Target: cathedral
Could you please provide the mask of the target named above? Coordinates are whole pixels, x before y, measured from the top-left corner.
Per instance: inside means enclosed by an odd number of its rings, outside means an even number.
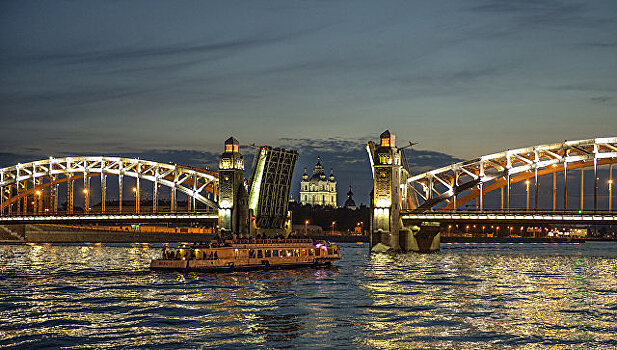
[[[324,168],[321,163],[321,160],[318,156],[317,163],[313,169],[313,173],[309,180],[306,167],[305,169],[300,187],[300,203],[304,205],[306,204],[324,206],[328,206],[337,207],[337,194],[335,177],[331,168],[329,178],[325,173]]]

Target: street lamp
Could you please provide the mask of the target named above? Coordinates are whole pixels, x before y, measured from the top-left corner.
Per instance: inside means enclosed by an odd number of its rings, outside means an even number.
[[[36,214],[37,212],[38,214],[39,210],[40,200],[42,192],[40,190],[36,190],[35,195],[36,193],[37,198],[36,198],[34,210]]]
[[[134,192],[135,196],[135,212],[138,213],[139,211],[138,194],[137,188],[135,187],[133,187],[132,190]]]
[[[332,235],[334,235],[334,232],[336,221],[332,221]]]
[[[526,210],[529,211],[529,189],[530,181],[528,180],[525,181],[526,187]]]
[[[306,220],[305,223],[305,235],[308,235],[308,228],[309,220]]]
[[[612,211],[612,189],[613,179],[609,179],[608,181],[609,189],[609,204],[608,208],[609,212]]]
[[[89,209],[89,204],[88,197],[89,193],[87,188],[84,188],[82,192],[83,192],[84,196],[84,212],[86,212],[87,213]]]

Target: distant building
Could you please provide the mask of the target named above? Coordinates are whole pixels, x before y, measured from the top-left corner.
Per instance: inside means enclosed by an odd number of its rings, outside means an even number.
[[[352,189],[350,184],[349,188],[349,192],[347,194],[348,198],[345,203],[344,206],[346,208],[352,210],[356,210],[357,208],[357,207],[354,200],[353,199],[353,194]]]
[[[306,204],[324,206],[328,206],[337,207],[337,194],[335,177],[331,168],[329,178],[325,173],[324,168],[321,163],[321,160],[318,156],[317,163],[313,169],[313,173],[309,180],[306,167],[304,172],[300,187],[300,203],[304,205]]]

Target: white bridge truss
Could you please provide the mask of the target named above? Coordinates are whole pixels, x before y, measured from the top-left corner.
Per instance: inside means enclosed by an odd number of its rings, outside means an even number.
[[[218,209],[217,199],[218,189],[218,172],[203,169],[137,159],[114,157],[75,157],[55,158],[51,157],[47,159],[0,169],[0,214],[11,214],[15,206],[17,212],[25,211],[26,204],[19,208],[23,198],[30,196],[40,196],[41,191],[48,189],[52,199],[52,207],[54,211],[58,206],[58,185],[66,182],[67,192],[67,210],[72,213],[73,207],[73,190],[75,181],[83,179],[85,210],[89,208],[90,181],[92,177],[99,177],[101,190],[101,211],[105,213],[105,207],[107,188],[107,176],[112,175],[118,177],[119,194],[118,198],[123,198],[123,178],[127,176],[135,179],[136,186],[133,190],[135,194],[136,211],[139,211],[141,180],[146,180],[152,182],[153,212],[157,211],[159,191],[159,185],[170,187],[171,211],[175,211],[177,207],[177,192],[187,195],[189,199],[189,208],[196,209],[196,202],[200,202],[213,209]],[[118,203],[122,212],[122,199]]]
[[[467,202],[478,198],[478,208],[484,211],[484,194],[497,189],[501,189],[501,209],[504,209],[504,187],[507,193],[506,197],[507,209],[510,209],[510,190],[511,184],[523,181],[528,185],[533,184],[535,192],[535,209],[538,209],[538,177],[545,174],[553,174],[553,210],[556,210],[556,185],[555,174],[563,171],[564,185],[564,201],[563,208],[568,208],[567,199],[568,170],[579,168],[592,167],[595,176],[599,165],[609,164],[610,183],[612,183],[612,164],[617,162],[617,137],[573,141],[535,146],[505,151],[458,163],[407,178],[407,186],[423,200],[415,211],[419,212],[430,210],[435,206],[442,205],[441,210],[453,210]],[[598,177],[594,176],[594,209],[597,209]],[[581,195],[583,187],[581,175]],[[457,198],[461,193],[463,198]]]

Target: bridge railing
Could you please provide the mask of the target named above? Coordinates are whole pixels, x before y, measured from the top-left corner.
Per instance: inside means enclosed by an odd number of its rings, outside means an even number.
[[[208,214],[217,215],[218,211],[207,210],[185,211],[166,211],[162,210],[156,211],[143,211],[139,212],[128,210],[119,211],[119,210],[111,211],[113,210],[99,211],[92,210],[87,212],[83,211],[75,211],[71,212],[67,211],[52,211],[33,213],[34,212],[20,213],[4,213],[1,217],[24,217],[55,216],[84,216],[107,215],[141,215],[145,216],[149,215],[166,214],[176,214],[180,215],[191,214]]]
[[[604,214],[608,215],[617,214],[616,210],[592,209],[576,210],[557,210],[555,211],[543,209],[532,209],[528,210],[514,209],[486,209],[482,210],[466,209],[457,209],[459,210],[441,211],[424,211],[420,212],[412,211],[401,211],[401,215],[414,214],[414,215],[433,214],[462,214],[466,215],[479,214],[516,214],[527,215],[531,214],[548,215],[574,215],[583,214],[587,215],[598,214]]]

